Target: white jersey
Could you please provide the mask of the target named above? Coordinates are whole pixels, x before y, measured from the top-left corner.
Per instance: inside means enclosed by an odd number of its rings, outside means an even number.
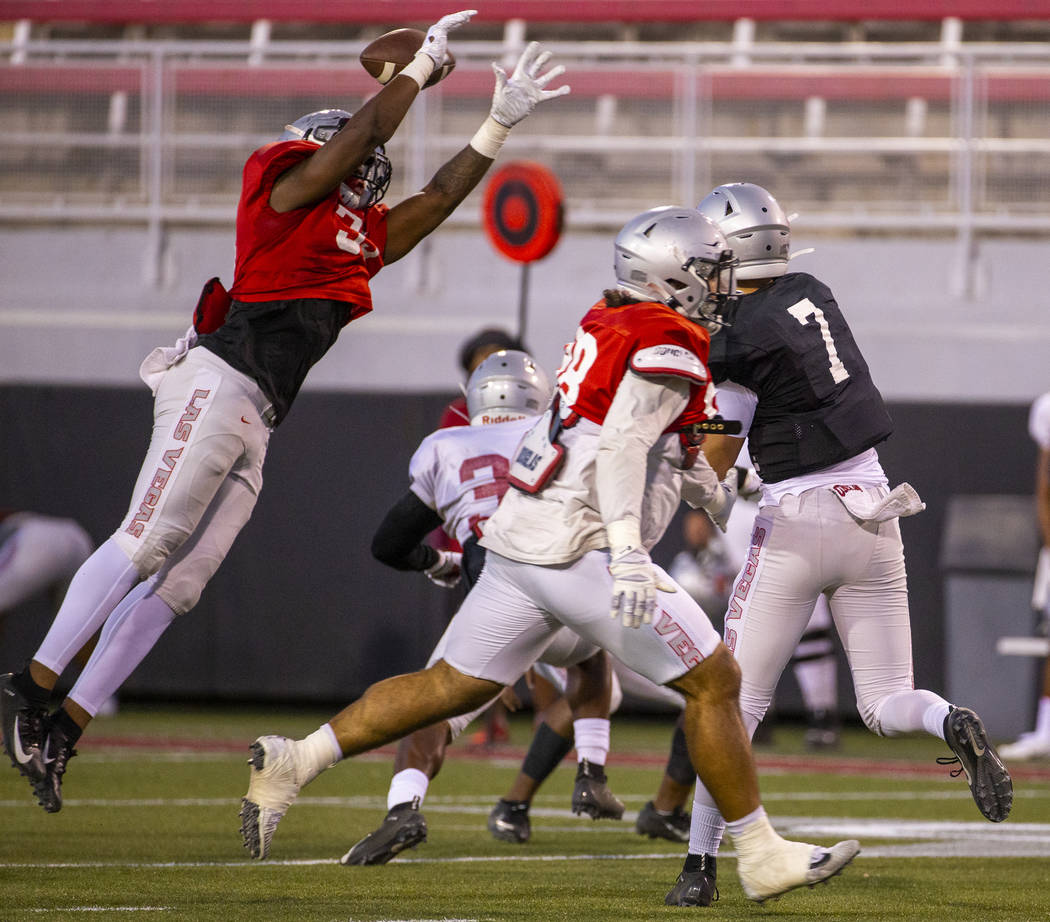
[[[535,421],[533,417],[513,421],[474,426],[457,426],[436,430],[423,440],[410,461],[410,489],[421,501],[441,517],[445,531],[463,545],[471,535],[480,535],[480,525],[494,513],[507,489],[508,461],[526,429]]]
[[[1050,391],[1036,399],[1030,410],[1028,425],[1028,430],[1031,437],[1042,450],[1050,450]]]
[[[565,464],[550,484],[534,495],[512,489],[486,530],[482,545],[510,559],[544,565],[567,563],[578,558],[588,551],[609,547],[602,516],[598,507],[595,462],[601,426],[582,418],[578,423],[558,436],[565,450]],[[676,466],[681,463],[681,448],[676,434],[660,437],[649,453],[641,511],[640,527],[643,544],[649,550],[659,541],[680,504],[682,473]]]

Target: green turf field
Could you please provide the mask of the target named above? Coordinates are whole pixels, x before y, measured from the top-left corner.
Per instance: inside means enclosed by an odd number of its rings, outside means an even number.
[[[679,870],[685,847],[633,833],[634,815],[656,789],[671,720],[614,718],[609,784],[628,806],[624,822],[594,822],[572,816],[568,808],[574,773],[569,761],[554,774],[533,806],[533,839],[522,847],[494,841],[485,830],[486,813],[514,776],[530,731],[526,719],[513,722],[511,744],[484,753],[459,743],[431,790],[425,809],[430,841],[383,867],[342,868],[337,857],[383,818],[390,758],[353,759],[324,774],[305,790],[277,831],[269,862],[250,862],[240,844],[237,812],[247,784],[247,744],[263,731],[299,736],[315,728],[328,713],[192,710],[125,707],[119,716],[96,721],[66,776],[64,809],[49,816],[34,804],[28,784],[6,765],[0,766],[0,920],[130,919],[243,920],[536,920],[540,922],[673,919],[696,914],[705,919],[875,920],[953,922],[1050,919],[1050,764],[1016,765],[1014,813],[1004,825],[987,824],[977,811],[964,782],[930,766],[945,747],[928,739],[882,741],[859,729],[847,731],[841,750],[824,758],[806,756],[798,729],[778,727],[773,746],[758,748],[765,805],[783,834],[823,844],[843,838],[860,838],[864,851],[840,878],[759,906],[746,900],[738,884],[728,844],[719,863],[720,900],[708,909],[665,908],[662,900]]]

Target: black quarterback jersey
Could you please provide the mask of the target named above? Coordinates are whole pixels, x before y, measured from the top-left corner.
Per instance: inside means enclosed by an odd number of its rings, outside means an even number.
[[[709,368],[716,384],[729,380],[756,393],[759,398],[748,437],[751,459],[757,472],[766,482],[773,483],[840,463],[888,438],[893,427],[881,395],[873,383],[867,365],[829,288],[807,273],[792,273],[781,277],[758,292],[741,297],[733,324],[712,337]]]

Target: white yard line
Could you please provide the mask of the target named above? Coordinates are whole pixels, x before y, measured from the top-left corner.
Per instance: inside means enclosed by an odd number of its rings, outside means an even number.
[[[999,825],[981,822],[940,822],[924,820],[883,818],[871,819],[828,817],[776,817],[777,829],[787,836],[822,839],[858,838],[862,843],[861,859],[886,858],[938,858],[977,857],[985,859],[1021,857],[1050,857],[1050,823],[1010,823]],[[337,858],[255,862],[248,860],[172,862],[73,861],[63,862],[0,862],[0,869],[118,868],[131,869],[184,869],[250,867],[262,868],[337,865]],[[407,864],[437,864],[614,860],[618,861],[681,860],[683,852],[679,851],[652,853],[618,853],[613,851],[575,855],[556,854],[544,855],[474,855],[454,857],[399,857],[394,861]],[[595,829],[624,833],[625,827],[608,824]],[[476,813],[473,809],[460,809],[441,812]],[[734,857],[734,851],[722,851],[724,857]],[[590,828],[582,824],[576,828],[582,831]],[[895,840],[886,844],[876,844],[881,840]],[[561,815],[564,811],[544,811]]]

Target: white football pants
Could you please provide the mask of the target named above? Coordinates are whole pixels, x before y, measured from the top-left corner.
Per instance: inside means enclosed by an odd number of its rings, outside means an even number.
[[[543,653],[553,635],[565,626],[588,642],[605,649],[633,670],[661,685],[680,677],[711,654],[720,645],[719,635],[697,603],[682,588],[670,593],[658,592],[657,610],[652,623],[629,629],[609,616],[613,580],[608,568],[608,550],[591,551],[569,564],[544,566],[513,561],[488,550],[482,574],[448,627],[444,660],[462,673],[508,685],[516,681]],[[674,583],[660,567],[654,567],[668,583]]]

